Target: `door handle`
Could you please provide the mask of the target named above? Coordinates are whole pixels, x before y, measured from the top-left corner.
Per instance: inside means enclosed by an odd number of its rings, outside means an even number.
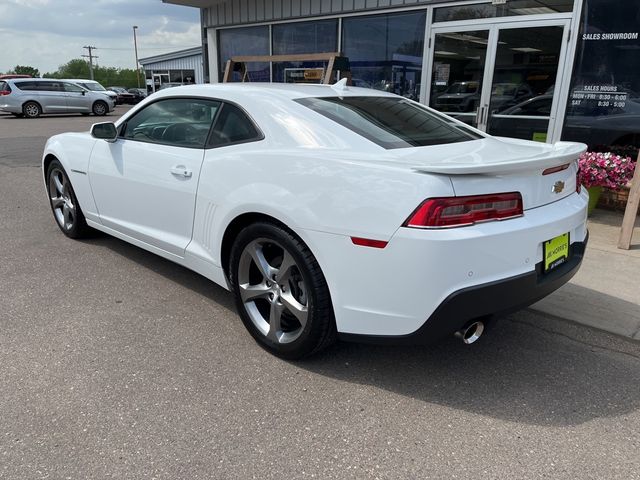
[[[171,174],[178,176],[180,176],[186,178],[190,178],[192,175],[192,171],[182,165],[177,165],[179,166],[175,166],[170,169]]]
[[[476,125],[478,129],[483,120],[485,107],[483,106],[481,106],[478,110],[476,117]]]

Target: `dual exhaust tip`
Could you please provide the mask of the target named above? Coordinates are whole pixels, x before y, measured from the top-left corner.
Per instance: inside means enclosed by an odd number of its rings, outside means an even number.
[[[481,337],[484,332],[485,328],[484,322],[477,320],[468,323],[462,328],[454,333],[454,336],[462,341],[464,344],[469,345],[474,343]]]

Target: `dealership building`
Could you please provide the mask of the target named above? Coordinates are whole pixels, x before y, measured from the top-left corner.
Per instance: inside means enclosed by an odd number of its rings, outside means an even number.
[[[637,0],[504,0],[480,1],[385,0],[162,0],[169,3],[200,8],[203,33],[204,81],[221,82],[226,62],[234,56],[300,54],[339,52],[348,58],[353,85],[396,93],[447,113],[491,134],[541,141],[578,140],[598,149],[622,149],[640,145],[640,11]],[[326,62],[262,62],[247,64],[245,80],[283,82],[304,79],[298,72],[328,67]]]
[[[179,84],[183,85],[204,82],[202,46],[191,48],[164,54],[148,57],[140,58],[139,63],[143,67],[145,74],[147,88],[152,91],[157,91],[163,84]]]

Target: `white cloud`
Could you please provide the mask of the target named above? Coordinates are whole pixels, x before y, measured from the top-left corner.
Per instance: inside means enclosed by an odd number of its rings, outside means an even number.
[[[139,57],[151,56],[170,51],[201,45],[198,9],[165,4],[158,0],[67,0],[0,0],[0,73],[9,70],[18,64],[36,67],[43,73],[56,70],[58,66],[85,53],[82,47],[86,45],[96,46],[99,65],[133,69],[135,63],[132,26],[138,25],[137,33]]]

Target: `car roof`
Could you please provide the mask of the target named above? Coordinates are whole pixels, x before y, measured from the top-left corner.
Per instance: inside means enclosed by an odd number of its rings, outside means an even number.
[[[349,86],[342,89],[335,85],[317,84],[258,83],[219,83],[215,84],[194,84],[156,91],[155,97],[190,95],[207,97],[208,96],[215,97],[221,95],[232,97],[241,97],[245,95],[253,95],[268,94],[276,97],[292,99],[310,97],[347,96],[394,96],[393,94],[379,90]]]
[[[41,83],[44,82],[72,82],[66,79],[48,78],[16,78],[14,79],[4,79],[0,81],[7,82],[12,82],[18,86],[25,83],[30,82],[28,83],[35,82]]]
[[[74,82],[95,83],[100,83],[96,81],[88,79],[65,79],[63,80]]]

